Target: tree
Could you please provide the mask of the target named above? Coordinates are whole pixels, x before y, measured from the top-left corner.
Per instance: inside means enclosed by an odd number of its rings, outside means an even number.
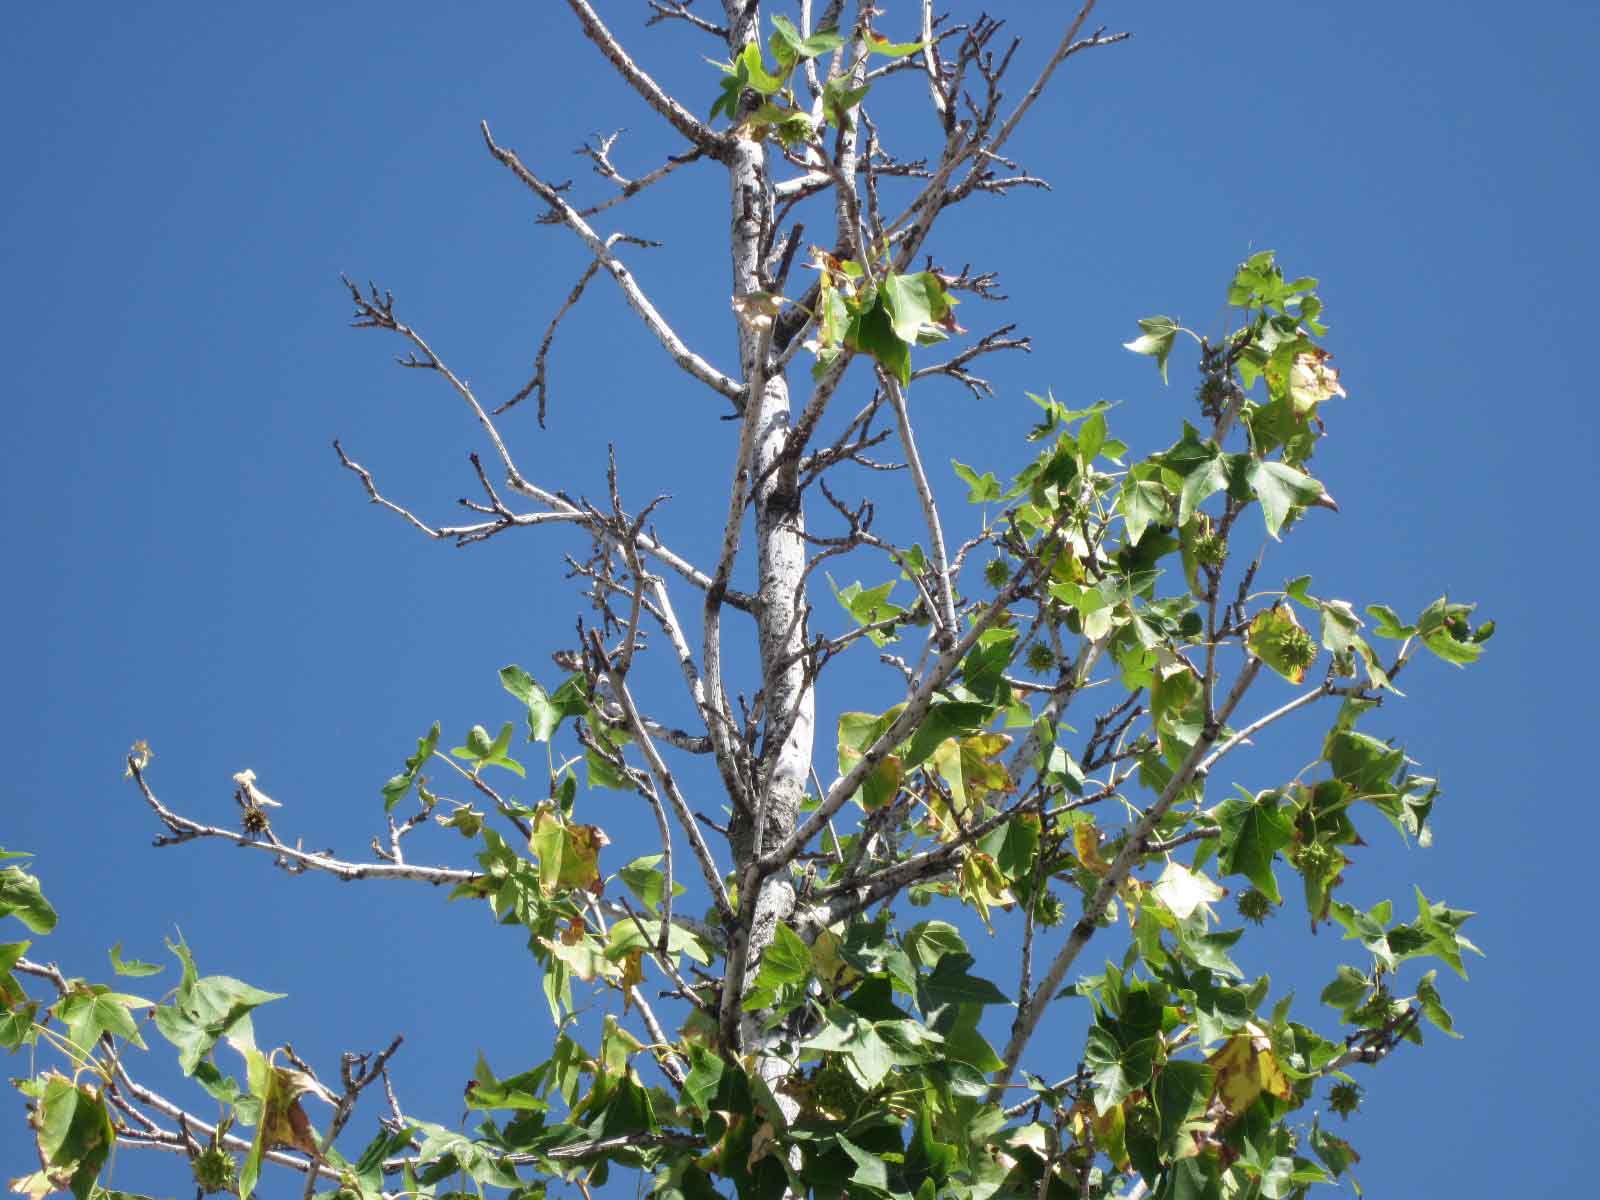
[[[1432,973],[1401,976],[1405,960],[1432,955],[1461,970],[1465,913],[1418,894],[1415,920],[1349,906],[1337,892],[1368,806],[1422,842],[1438,786],[1365,725],[1418,650],[1465,666],[1493,631],[1444,599],[1414,618],[1313,593],[1309,577],[1272,587],[1238,537],[1257,520],[1274,541],[1336,506],[1308,469],[1339,386],[1313,279],[1285,276],[1270,253],[1252,255],[1227,286],[1234,325],[1209,338],[1165,317],[1145,318],[1129,348],[1166,367],[1180,340],[1199,360],[1197,406],[1172,444],[1139,457],[1110,433],[1107,405],[1074,410],[1047,394],[1021,466],[954,464],[978,515],[952,517],[918,448],[908,395],[943,374],[981,394],[978,360],[1027,346],[1008,326],[971,340],[956,320],[958,302],[995,293],[993,274],[937,266],[939,218],[964,201],[1038,183],[1005,156],[1013,134],[1066,59],[1116,44],[1081,8],[1021,98],[1009,97],[1012,50],[997,22],[937,20],[927,4],[913,29],[837,3],[789,14],[731,2],[721,25],[674,1],[651,4],[657,20],[694,24],[723,45],[722,87],[708,107],[666,95],[584,0],[568,0],[582,33],[670,129],[672,152],[655,172],[625,179],[602,138],[586,152],[617,193],[584,207],[483,129],[487,152],[594,256],[549,327],[524,392],[544,417],[546,360],[563,316],[603,270],[674,364],[735,418],[739,435],[717,557],[697,565],[665,543],[613,464],[598,504],[547,488],[520,467],[494,413],[378,287],[347,284],[357,324],[402,340],[402,366],[441,378],[485,433],[466,524],[435,526],[386,496],[366,467],[335,446],[370,498],[434,539],[471,544],[539,523],[581,530],[593,553],[570,564],[593,606],[553,679],[510,665],[500,673],[551,763],[530,804],[508,795],[516,728],[472,728],[453,750],[433,725],[381,793],[386,827],[368,860],[304,850],[249,771],[237,776],[238,826],[199,822],[159,798],[146,746],[126,766],[169,843],[216,838],[263,850],[291,871],[445,884],[526,931],[558,1029],[548,1058],[503,1076],[480,1062],[465,1101],[483,1123],[452,1129],[448,1101],[406,1098],[352,1126],[362,1096],[379,1097],[397,1042],[320,1077],[289,1050],[257,1047],[250,1014],[273,994],[199,969],[179,941],[180,982],[155,1004],[6,949],[4,1044],[53,1055],[27,1084],[41,1165],[20,1190],[92,1195],[113,1142],[182,1150],[201,1189],[253,1190],[269,1166],[303,1173],[307,1192],[449,1194],[471,1182],[536,1195],[554,1177],[600,1183],[614,1167],[642,1167],[661,1195],[828,1195],[1291,1195],[1349,1168],[1355,1151],[1305,1115],[1314,1096],[1344,1111],[1359,1097],[1347,1068],[1377,1064],[1428,1021],[1451,1033]],[[631,197],[680,169],[727,172],[738,371],[720,371],[656,308],[598,223]],[[1311,927],[1331,921],[1365,949],[1322,993],[1340,1023],[1328,1029],[1233,963],[1242,930],[1218,928],[1226,878],[1248,922],[1277,912],[1283,871],[1299,874]],[[1269,786],[1235,784],[1235,751],[1315,708],[1329,715],[1314,766]],[[610,871],[581,784],[634,794],[659,829],[662,851]],[[925,93],[943,144],[925,161],[896,156],[869,111],[868,91]],[[902,694],[882,711],[849,702],[817,752],[818,697],[876,651]],[[134,1054],[154,1028],[201,1091],[181,1107],[141,1083]],[[6,911],[43,934],[55,919],[34,877],[15,865],[4,872]],[[422,865],[406,840],[439,823],[473,844],[473,867]],[[1021,950],[1002,988],[976,960],[973,921],[1003,930]],[[865,582],[832,587],[846,622],[812,610],[820,575],[849,560]],[[879,496],[921,513],[914,540],[885,535],[875,520]],[[1044,1073],[1046,1023],[1074,1030],[1065,1070]],[[757,670],[742,695],[732,659],[753,625]],[[685,786],[698,759],[714,764],[718,803]],[[688,704],[659,695],[658,657],[680,673]],[[590,994],[606,1012],[597,1027],[570,1018]],[[476,800],[443,800],[441,777]],[[112,952],[118,973],[152,973]],[[1093,1013],[1081,1037],[1064,1013]]]

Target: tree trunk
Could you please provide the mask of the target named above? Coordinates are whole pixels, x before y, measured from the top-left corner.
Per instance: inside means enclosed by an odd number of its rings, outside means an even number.
[[[758,607],[755,614],[762,674],[762,741],[750,799],[753,812],[735,811],[730,830],[736,877],[743,881],[752,862],[792,834],[810,770],[814,728],[814,697],[799,653],[805,638],[802,583],[805,561],[804,524],[793,464],[782,464],[791,430],[789,389],[783,373],[768,374],[773,357],[769,340],[749,323],[740,323],[740,360],[743,381],[760,380],[759,390],[746,404],[743,420],[754,423],[750,468],[754,488]],[[733,294],[737,297],[763,291],[763,250],[770,237],[773,203],[766,151],[762,144],[740,139],[729,159],[731,210],[730,234]],[[751,904],[742,988],[749,991],[777,923],[791,915],[796,895],[786,872],[764,877],[754,898],[741,896],[742,908]],[[759,4],[727,0],[731,56],[759,31]],[[760,1054],[758,1022],[746,1012],[740,1020],[741,1050]]]

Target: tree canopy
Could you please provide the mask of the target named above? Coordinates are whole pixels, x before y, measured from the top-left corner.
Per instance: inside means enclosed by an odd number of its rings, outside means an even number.
[[[919,451],[917,393],[953,383],[983,399],[985,360],[1030,348],[1015,323],[970,333],[998,278],[943,241],[941,216],[1043,183],[1009,155],[1013,135],[1070,60],[1118,46],[1085,1],[1026,79],[1002,23],[980,13],[880,14],[869,5],[728,3],[716,19],[675,0],[649,3],[653,22],[691,25],[719,48],[700,97],[670,95],[587,0],[567,0],[578,32],[661,122],[671,148],[655,170],[629,178],[613,162],[614,135],[582,147],[610,192],[590,201],[481,127],[486,154],[591,260],[553,310],[523,389],[496,405],[381,285],[345,279],[355,327],[385,336],[403,369],[429,377],[482,434],[455,524],[415,511],[337,440],[336,458],[368,500],[423,536],[459,546],[564,531],[587,547],[563,564],[586,602],[554,666],[512,661],[497,673],[517,722],[435,721],[374,788],[371,854],[313,850],[251,769],[235,774],[237,817],[219,824],[165,798],[149,745],[133,745],[125,768],[164,845],[220,840],[266,854],[289,873],[422,883],[520,933],[554,1026],[536,1061],[474,1065],[463,1098],[397,1095],[387,1072],[400,1038],[327,1067],[256,1039],[256,1012],[278,994],[202,967],[179,936],[169,941],[174,976],[139,995],[50,964],[32,938],[0,947],[0,1045],[34,1056],[25,1091],[40,1165],[14,1191],[114,1197],[99,1180],[114,1146],[177,1151],[201,1192],[257,1193],[282,1173],[311,1196],[543,1195],[560,1180],[586,1190],[626,1176],[659,1197],[1292,1197],[1347,1176],[1358,1153],[1320,1114],[1354,1112],[1366,1072],[1430,1030],[1454,1036],[1439,970],[1465,977],[1467,911],[1396,882],[1396,902],[1356,907],[1340,887],[1379,829],[1426,847],[1440,785],[1383,732],[1383,711],[1419,654],[1465,668],[1481,657],[1495,626],[1447,595],[1413,613],[1319,577],[1274,575],[1277,547],[1340,509],[1312,462],[1330,423],[1353,429],[1316,280],[1258,250],[1217,283],[1229,317],[1215,330],[1130,312],[1126,351],[1197,373],[1192,399],[1165,443],[1135,448],[1116,436],[1114,405],[1030,394],[1038,420],[1010,461],[933,463]],[[635,496],[614,454],[588,496],[549,486],[513,447],[547,417],[549,361],[567,314],[607,280],[632,310],[641,350],[662,355],[663,391],[705,399],[687,420],[730,421],[738,438],[721,470],[730,481],[704,562],[673,545],[656,523],[666,496]],[[625,257],[649,242],[612,226],[631,198],[683,171],[723,172],[731,202],[711,219],[728,245],[734,368],[656,305]],[[1267,920],[1340,931],[1343,956],[1319,996],[1298,998],[1239,965],[1240,946]],[[48,888],[17,862],[0,873],[3,913],[41,937],[55,926]],[[1244,750],[1277,737],[1304,738],[1304,766],[1287,778],[1258,778]],[[660,850],[617,864],[604,853],[613,821],[652,821]],[[178,1102],[144,1082],[142,1052],[173,1054],[192,1095]],[[154,977],[162,966],[128,959],[111,947],[114,977]],[[938,135],[924,157],[912,153],[908,112]]]

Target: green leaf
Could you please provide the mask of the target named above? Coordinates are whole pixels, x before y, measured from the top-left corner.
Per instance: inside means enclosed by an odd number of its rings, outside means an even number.
[[[589,787],[625,791],[632,790],[632,786],[626,775],[594,749],[590,748],[585,751],[585,761]]]
[[[60,999],[51,1011],[68,1027],[68,1037],[85,1056],[93,1054],[101,1036],[110,1033],[144,1049],[144,1044],[129,1008],[150,1008],[151,1002],[140,997],[115,994],[100,986],[80,986]]]
[[[782,984],[803,983],[812,975],[812,955],[808,944],[781,921],[774,927],[774,936],[762,958],[759,976],[763,982]]]
[[[1141,540],[1146,529],[1152,524],[1163,523],[1168,519],[1168,503],[1166,489],[1156,480],[1136,480],[1130,475],[1123,483],[1118,501],[1125,519],[1128,545],[1135,545]]]
[[[889,1184],[886,1165],[882,1157],[862,1149],[841,1134],[837,1134],[834,1139],[856,1164],[856,1168],[849,1181],[880,1192],[888,1192]]]
[[[13,866],[0,870],[0,916],[13,915],[31,931],[38,934],[49,934],[57,923],[57,913],[43,896],[37,879],[19,867]]]
[[[1077,433],[1078,454],[1082,465],[1086,467],[1097,457],[1106,443],[1107,425],[1103,411],[1096,411],[1084,420]]]
[[[538,1093],[543,1085],[542,1071],[526,1072],[503,1080],[496,1078],[480,1051],[473,1077],[473,1082],[466,1095],[467,1108],[477,1110],[505,1110],[543,1112],[550,1106]]]
[[[635,950],[653,947],[658,943],[660,932],[660,920],[641,917],[636,925],[632,919],[617,920],[612,924],[604,954],[612,962],[620,961]],[[675,922],[668,929],[668,955],[684,954],[698,963],[709,964],[710,958],[706,950],[691,932]]]
[[[1324,987],[1320,995],[1321,1002],[1347,1014],[1364,1003],[1372,988],[1372,980],[1353,966],[1342,964],[1338,967],[1335,979]]]
[[[120,941],[111,948],[109,953],[112,966],[116,974],[133,977],[142,977],[159,973],[165,968],[161,965],[137,960],[123,960],[121,953],[121,945]]]
[[[1162,1068],[1155,1082],[1154,1095],[1160,1127],[1159,1143],[1164,1157],[1173,1158],[1179,1156],[1194,1122],[1202,1120],[1212,1092],[1215,1071],[1207,1065],[1184,1060],[1169,1060]]]
[[[405,760],[405,771],[393,777],[383,786],[382,791],[386,812],[392,811],[398,802],[406,796],[420,777],[421,770],[434,754],[440,734],[440,725],[435,721],[428,733],[418,740],[416,753]]]
[[[774,36],[769,40],[769,47],[778,61],[786,66],[796,61],[815,58],[839,48],[844,44],[844,38],[832,29],[819,31],[808,38],[802,38],[798,30],[789,19],[781,15],[773,15]]]
[[[948,320],[954,301],[945,290],[942,280],[931,271],[907,275],[887,274],[881,282],[879,292],[880,300],[890,319],[894,335],[906,344],[915,344],[930,325],[937,328]]]
[[[115,1134],[104,1099],[91,1088],[77,1085],[58,1075],[46,1076],[42,1094],[38,1099],[35,1119],[39,1157],[52,1176],[65,1180],[77,1200],[89,1200],[100,1170],[110,1156],[115,1140]],[[59,1185],[46,1190],[59,1190]]]
[[[1482,655],[1482,644],[1493,632],[1492,622],[1487,624],[1487,631],[1482,638],[1477,638],[1470,629],[1468,619],[1473,609],[1472,605],[1452,604],[1443,596],[1427,607],[1418,619],[1417,632],[1426,647],[1438,657],[1454,665],[1463,666],[1475,661]]]
[[[155,1008],[154,1021],[159,1031],[180,1050],[179,1065],[186,1075],[194,1074],[201,1059],[222,1037],[239,1046],[253,1046],[250,1012],[261,1004],[281,998],[283,994],[267,992],[227,976],[199,977],[186,945],[181,941],[167,945],[183,966],[183,977],[175,992],[172,1004]]]
[[[515,663],[500,669],[498,674],[503,687],[507,692],[524,703],[528,703],[534,691],[539,686],[528,672]]]
[[[1295,468],[1281,462],[1268,461],[1253,463],[1246,472],[1246,478],[1255,496],[1260,501],[1268,534],[1276,539],[1293,509],[1314,503],[1325,495],[1325,490],[1319,482]]]
[[[571,677],[551,697],[522,667],[513,664],[501,669],[499,674],[505,690],[527,705],[529,741],[548,742],[562,722],[569,717],[583,715],[588,709],[579,675]]]
[[[634,859],[619,870],[619,876],[641,905],[651,911],[657,911],[665,893],[665,876],[658,867],[665,855],[657,854]],[[674,897],[685,892],[683,885],[674,882],[673,891]]]
[[[1090,1070],[1095,1087],[1094,1096],[1096,1111],[1102,1116],[1121,1103],[1133,1091],[1143,1087],[1150,1081],[1160,1043],[1157,1037],[1141,1038],[1125,1048],[1120,1045],[1115,1036],[1104,1028],[1094,1026],[1089,1029],[1084,1055],[1084,1063]]]
[[[988,704],[966,701],[945,701],[933,705],[913,736],[905,756],[905,767],[908,771],[928,758],[938,746],[951,737],[959,737],[982,728],[993,716],[996,710]]]
[[[1142,355],[1154,357],[1164,383],[1167,382],[1167,362],[1180,326],[1167,316],[1156,316],[1138,320],[1142,334],[1133,341],[1124,343],[1125,348]]]
[[[869,54],[891,58],[901,58],[906,57],[923,49],[924,43],[920,41],[904,43],[892,43],[886,38],[874,32],[869,32],[867,40]]]
[[[765,67],[759,44],[755,40],[745,44],[737,60],[745,85],[763,95],[774,95],[783,89],[787,76],[787,70],[775,75],[768,73]]]
[[[897,706],[884,714],[856,713],[841,713],[838,728],[838,768],[841,776],[848,773],[898,716],[903,706]],[[894,797],[901,783],[905,769],[898,756],[890,754],[880,761],[863,782],[860,794],[861,804],[870,811],[874,811]]]
[[[853,121],[849,112],[856,107],[870,90],[870,84],[864,84],[859,87],[851,87],[847,76],[840,76],[829,80],[824,86],[822,99],[824,112],[827,122],[846,132],[853,128]]]
[[[1352,1164],[1360,1161],[1360,1156],[1347,1141],[1324,1131],[1314,1124],[1311,1133],[1311,1146],[1316,1155],[1336,1178],[1342,1176]]]
[[[1324,758],[1329,764],[1334,776],[1361,797],[1394,793],[1392,781],[1406,763],[1404,751],[1372,736],[1348,729],[1332,730],[1324,743]]]
[[[1366,614],[1379,624],[1373,627],[1373,632],[1380,637],[1386,637],[1397,642],[1402,638],[1411,637],[1416,631],[1416,626],[1408,626],[1389,605],[1366,605]]]
[[[37,1032],[34,1024],[39,1006],[37,1000],[16,1004],[7,1011],[0,1011],[0,1048],[10,1052],[25,1044],[31,1044],[36,1040]]]
[[[1426,899],[1420,888],[1413,886],[1418,910],[1418,927],[1427,940],[1425,948],[1421,953],[1430,953],[1440,958],[1453,968],[1462,978],[1467,978],[1462,959],[1462,949],[1481,954],[1477,947],[1459,933],[1460,926],[1474,914],[1470,911],[1451,909],[1442,902],[1431,902]]]
[[[969,974],[969,969],[975,960],[967,953],[946,953],[941,956],[932,972],[920,980],[921,1000],[924,1008],[929,1010],[951,1003],[972,1003],[982,1006],[1009,1004],[1011,999],[990,980]]]
[[[452,756],[472,762],[475,773],[486,766],[499,766],[511,771],[520,777],[525,777],[525,770],[517,761],[509,757],[508,752],[514,724],[507,721],[497,736],[491,739],[486,729],[480,725],[474,725],[468,733],[466,744],[452,749]]]
[[[722,1058],[712,1051],[692,1041],[689,1045],[691,1069],[685,1081],[683,1095],[703,1118],[710,1114],[712,1101],[719,1089],[725,1069],[725,1064]]]
[[[903,939],[906,952],[917,966],[930,970],[946,955],[952,954],[967,955],[968,949],[965,940],[955,926],[940,920],[922,921],[908,930]]]
[[[1453,1021],[1450,1015],[1443,1005],[1434,981],[1437,974],[1437,970],[1430,970],[1419,979],[1416,988],[1416,994],[1424,1016],[1433,1024],[1450,1037],[1458,1038],[1462,1036],[1454,1030]]]
[[[1177,930],[1180,950],[1198,965],[1218,973],[1237,978],[1243,978],[1243,973],[1227,953],[1242,935],[1242,930],[1220,931],[1213,933],[1202,933],[1191,927],[1190,923],[1180,923]]]
[[[992,473],[986,472],[980,477],[972,468],[952,458],[951,463],[956,473],[969,487],[967,498],[968,503],[985,503],[999,500],[1003,492],[998,480]]]
[[[846,336],[846,346],[870,354],[887,373],[906,386],[910,380],[910,343],[896,334],[892,318],[879,295],[851,324]]]
[[[1280,605],[1257,614],[1249,627],[1247,645],[1250,652],[1290,682],[1297,684],[1303,682],[1307,670],[1317,658],[1317,645],[1303,629],[1290,606]]]
[[[965,1064],[986,1075],[1003,1067],[1003,1061],[991,1045],[978,1031],[977,1026],[982,1010],[976,1005],[959,1009],[953,1026],[944,1032],[944,1050],[950,1061]]]
[[[1281,903],[1282,899],[1272,867],[1275,855],[1293,841],[1293,826],[1289,815],[1278,807],[1278,793],[1266,793],[1248,802],[1231,799],[1218,806],[1217,815],[1222,828],[1218,861],[1226,874],[1242,874],[1275,904]]]

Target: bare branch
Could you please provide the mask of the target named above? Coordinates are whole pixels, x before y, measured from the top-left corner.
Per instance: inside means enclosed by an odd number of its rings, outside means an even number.
[[[728,36],[728,28],[716,24],[688,10],[692,0],[648,0],[653,15],[645,22],[647,27],[672,19],[681,20],[715,37],[720,41],[725,43]]]
[[[902,446],[928,530],[938,604],[935,610],[943,630],[941,645],[946,647],[955,639],[958,629],[953,587],[938,508],[916,447],[905,396],[899,381],[880,369],[880,380],[896,416]]]
[[[669,95],[645,72],[635,64],[631,57],[595,12],[587,0],[568,0],[568,4],[578,19],[587,37],[594,43],[622,77],[649,105],[701,151],[720,161],[728,151],[729,139],[715,132],[698,120],[690,111]]]
[[[349,291],[356,310],[351,326],[358,328],[378,328],[397,333],[416,348],[410,357],[396,360],[404,367],[431,370],[444,377],[473,412],[497,453],[512,483],[525,482],[490,415],[485,411],[470,387],[445,364],[415,329],[398,320],[393,313],[394,299],[392,293],[386,292],[380,295],[375,285],[370,284],[366,295],[350,278],[340,275]]]
[[[547,327],[536,355],[533,376],[512,398],[494,410],[492,414],[497,416],[514,406],[534,391],[538,392],[537,420],[540,427],[544,429],[547,406],[546,360],[559,324],[564,317],[577,303],[602,264],[598,258],[588,265]],[[626,241],[641,247],[656,247],[661,244],[619,233],[613,233],[606,238],[604,245],[608,251],[619,241]]]
[[[472,883],[484,877],[480,873],[456,868],[419,866],[406,863],[362,863],[340,860],[327,853],[316,853],[285,845],[275,839],[264,840],[262,834],[207,825],[179,815],[162,804],[149,786],[140,763],[131,757],[127,764],[129,773],[154,812],[171,833],[157,838],[155,844],[159,846],[176,844],[200,838],[218,838],[242,846],[262,849],[298,871],[321,871],[346,881],[362,879],[405,879],[439,885]]]
[[[710,852],[674,777],[648,733],[628,689],[620,664],[612,664],[595,632],[591,630],[591,652],[604,669],[632,733],[660,789],[669,799],[699,863],[709,890],[720,912],[730,920],[736,916],[722,882],[722,873]],[[648,793],[662,839],[666,884],[662,902],[662,924],[660,954],[666,955],[667,927],[672,921],[673,888],[671,832],[659,799]]]
[[[644,293],[628,268],[611,254],[605,243],[554,187],[535,176],[521,161],[513,150],[500,147],[494,140],[487,122],[482,122],[481,130],[489,151],[557,214],[562,222],[580,238],[619,285],[628,304],[681,368],[725,397],[737,401],[743,398],[743,390],[738,383],[689,350]],[[568,0],[575,7],[583,4],[583,0]]]
[[[986,335],[973,345],[966,348],[945,362],[921,368],[911,374],[912,382],[938,375],[946,375],[965,385],[976,398],[992,397],[995,393],[988,381],[972,374],[965,369],[967,364],[986,354],[1015,349],[1031,354],[1031,338],[1026,336],[1015,338],[1007,336],[1016,326],[1009,324]]]
[[[1055,70],[1070,57],[1084,50],[1119,43],[1130,38],[1128,32],[1103,37],[1100,30],[1090,37],[1081,41],[1075,40],[1085,21],[1095,7],[1096,0],[1086,0],[1037,78],[1014,110],[987,144],[988,151],[996,152],[1008,141],[1028,111],[1044,92]]]

